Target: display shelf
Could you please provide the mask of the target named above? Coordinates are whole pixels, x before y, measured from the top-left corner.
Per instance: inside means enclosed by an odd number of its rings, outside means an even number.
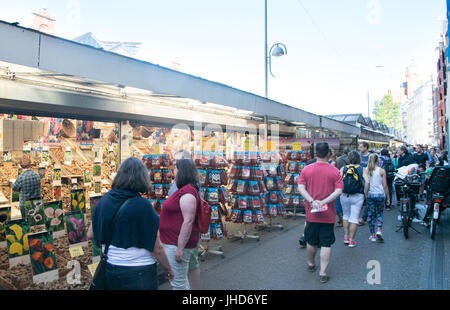
[[[283,229],[285,227],[281,224],[272,222],[274,218],[286,217],[286,210],[284,205],[285,197],[283,190],[285,186],[284,179],[286,174],[284,168],[285,158],[278,152],[263,152],[261,157],[263,162],[262,167],[264,175],[264,180],[267,191],[264,195],[266,206],[266,218],[269,218],[269,223],[257,225],[257,228],[261,230],[265,229],[270,231],[273,228]]]
[[[310,155],[303,151],[289,151],[285,153],[286,162],[286,168],[285,166],[286,175],[284,180],[286,185],[284,189],[284,193],[286,197],[285,204],[288,216],[293,216],[294,218],[301,217],[305,217],[305,204],[304,199],[299,192],[298,181],[302,170],[305,166],[307,161],[310,160]]]
[[[149,192],[146,196],[152,204],[156,212],[160,215],[161,209],[163,204],[167,198],[173,179],[173,162],[169,154],[153,154],[149,155],[144,155],[142,159],[148,170],[149,177],[152,183],[151,188]]]
[[[233,165],[230,172],[230,180],[229,189],[232,195],[229,205],[231,211],[227,220],[236,223],[243,223],[243,232],[239,232],[231,236],[231,239],[236,240],[255,239],[259,241],[259,235],[251,235],[247,233],[246,225],[251,224],[264,224],[264,216],[265,204],[264,195],[267,191],[264,182],[263,170],[261,167],[261,155],[257,152],[235,152],[233,155]]]
[[[226,205],[230,200],[230,195],[225,187],[228,183],[228,176],[225,169],[229,166],[224,153],[216,152],[193,152],[193,159],[198,170],[200,186],[200,194],[201,198],[210,204],[212,209],[211,218],[211,223],[209,227],[209,231],[205,234],[201,234],[201,244],[199,250],[200,256],[203,260],[207,254],[220,255],[223,259],[224,253],[221,246],[215,247],[209,247],[209,240],[220,240],[227,236],[227,232],[222,220],[222,218],[227,216],[227,210]]]

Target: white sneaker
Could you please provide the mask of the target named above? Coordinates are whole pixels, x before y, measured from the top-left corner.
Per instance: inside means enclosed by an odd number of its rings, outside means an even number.
[[[377,240],[377,238],[373,235],[372,234],[369,238],[370,241],[372,242],[376,242]]]
[[[402,216],[400,215],[398,215],[398,221],[402,221]]]
[[[416,218],[413,218],[412,222],[417,223],[419,223],[423,221]]]
[[[381,230],[377,230],[376,237],[378,241],[382,242],[384,239],[383,239]]]

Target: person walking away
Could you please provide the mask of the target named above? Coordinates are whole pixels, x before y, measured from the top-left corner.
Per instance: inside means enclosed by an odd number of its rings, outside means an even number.
[[[363,167],[360,166],[361,159],[359,153],[355,151],[350,152],[348,157],[350,164],[341,168],[340,173],[343,179],[344,188],[343,189],[343,194],[339,197],[342,205],[344,226],[344,244],[345,244],[352,248],[356,246],[355,236],[357,231],[359,215],[364,201],[364,185],[366,181],[364,180]]]
[[[391,210],[392,202],[393,181],[395,177],[395,167],[393,162],[390,157],[389,151],[386,149],[382,149],[381,152],[381,156],[379,157],[379,161],[378,165],[385,170],[388,189],[389,191],[389,197],[390,205],[386,204],[385,209],[387,210]],[[387,203],[387,198],[386,201]]]
[[[335,165],[338,170],[341,170],[341,168],[351,163],[349,161],[348,159],[349,149],[345,148],[340,156],[336,159],[336,163]],[[338,222],[336,226],[338,227],[342,227],[343,225],[343,214],[342,205],[339,197],[336,201],[335,205],[338,218]]]
[[[443,151],[441,156],[439,158],[439,166],[447,166],[448,164],[448,153],[447,151]]]
[[[422,164],[428,168],[429,166],[429,162],[427,154],[425,154],[421,145],[417,145],[417,151],[413,156],[414,162],[420,165]]]
[[[200,267],[199,263],[198,250],[200,242],[199,240],[195,249],[192,254],[190,259],[189,264],[188,278],[191,290],[200,290]],[[191,155],[188,151],[184,150],[180,150],[174,154],[174,160],[173,164],[176,165],[176,161],[184,158],[191,159]],[[169,188],[168,197],[169,197],[178,190],[177,185],[176,187],[176,182],[173,182],[170,189]]]
[[[162,247],[158,236],[159,218],[150,202],[139,194],[148,192],[150,188],[150,181],[145,165],[137,158],[132,157],[127,159],[121,164],[112,184],[112,189],[100,199],[93,212],[92,222],[88,231],[88,237],[101,246],[107,257],[106,272],[106,290],[158,290],[157,261],[166,269],[166,278],[172,280],[174,275],[168,259]],[[106,240],[111,240],[109,248],[105,250]],[[113,225],[114,215],[116,220]]]
[[[334,167],[328,164],[329,157],[328,156],[329,148],[328,143],[322,142],[316,144],[317,162],[308,166],[303,169],[298,182],[299,186],[299,190],[306,202],[305,210],[306,212],[306,219],[305,238],[307,243],[308,259],[308,268],[312,273],[315,269],[315,256],[318,248],[320,248],[320,282],[325,283],[329,278],[326,271],[330,261],[331,253],[331,245],[335,243],[334,227],[336,216],[336,211],[334,205],[334,201],[342,194],[343,184],[339,171]]]
[[[369,149],[369,144],[366,142],[361,142],[359,146],[360,155],[361,157],[361,161],[360,166],[364,168],[367,167],[370,154]],[[366,223],[368,214],[367,205],[365,201],[363,204],[364,208],[362,217],[359,220],[359,225],[363,225]]]
[[[174,279],[170,283],[174,290],[189,290],[190,286],[188,278],[188,272],[190,259],[197,246],[199,239],[198,216],[198,210],[201,200],[198,192],[200,188],[198,172],[192,159],[186,159],[184,158],[176,161],[174,168],[175,181],[178,190],[169,197],[163,204],[160,216],[160,238],[174,272]]]
[[[398,156],[399,154],[398,163],[398,169],[400,169],[402,167],[410,165],[414,163],[415,163],[413,156],[410,154],[405,146],[400,146],[398,150]]]
[[[25,210],[25,202],[28,200],[38,199],[41,198],[41,189],[40,191],[41,184],[41,180],[38,174],[31,169],[32,161],[28,158],[23,158],[20,163],[20,165],[25,171],[17,178],[12,187],[12,191],[20,193],[19,197],[20,201],[19,203],[22,220],[26,218]]]
[[[384,169],[378,166],[378,154],[371,154],[369,161],[368,167],[364,169],[365,178],[369,180],[365,188],[365,193],[367,197],[369,230],[371,234],[369,239],[373,242],[378,241],[382,242],[383,240],[382,234],[383,216],[383,211],[386,199],[386,204],[390,205],[389,191],[387,186],[386,173]],[[375,226],[377,227],[375,232]]]

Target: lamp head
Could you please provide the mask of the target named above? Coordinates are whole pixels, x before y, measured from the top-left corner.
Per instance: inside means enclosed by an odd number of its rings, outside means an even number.
[[[272,56],[279,57],[285,55],[285,53],[283,49],[284,48],[282,48],[278,45],[275,47],[274,48],[272,52]]]

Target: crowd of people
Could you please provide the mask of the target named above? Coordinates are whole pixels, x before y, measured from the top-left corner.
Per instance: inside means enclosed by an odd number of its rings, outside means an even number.
[[[174,172],[175,180],[169,191],[169,197],[164,203],[159,217],[148,200],[140,195],[149,191],[151,185],[145,165],[138,158],[128,158],[120,166],[110,191],[101,198],[93,212],[92,222],[89,228],[88,237],[102,247],[103,255],[107,258],[106,271],[107,289],[115,290],[132,289],[145,289],[154,290],[158,288],[157,261],[166,270],[165,274],[173,289],[186,290],[200,288],[200,272],[198,254],[200,236],[197,212],[201,202],[199,193],[200,185],[198,172],[189,152],[181,151],[174,154]],[[299,190],[305,201],[306,222],[300,242],[302,247],[307,247],[308,259],[308,271],[316,271],[315,257],[320,247],[320,282],[327,282],[329,278],[326,272],[331,256],[331,245],[335,243],[334,225],[343,227],[343,243],[350,248],[357,247],[356,237],[359,226],[368,224],[370,242],[383,242],[383,212],[392,208],[393,183],[396,173],[407,175],[422,172],[431,167],[448,165],[448,155],[446,151],[437,152],[435,148],[428,150],[428,146],[400,146],[393,155],[385,148],[379,154],[371,152],[367,143],[361,142],[358,151],[345,149],[342,153],[333,155],[327,143],[317,143],[315,147],[315,157],[309,161],[302,171],[298,182]],[[22,160],[21,166],[25,169],[13,185],[13,190],[20,192],[20,206],[23,217],[25,200],[40,196],[40,178],[30,168],[30,161]]]
[[[315,150],[316,157],[307,163],[299,178],[299,189],[306,202],[306,220],[304,232],[299,241],[301,246],[307,248],[308,256],[308,270],[313,272],[315,268],[315,257],[317,248],[321,248],[320,257],[320,281],[324,283],[328,281],[326,270],[330,260],[331,252],[331,245],[335,242],[334,225],[344,227],[343,243],[353,249],[357,244],[355,239],[359,227],[367,223],[369,227],[369,241],[374,242],[384,242],[382,231],[384,210],[392,210],[392,194],[395,189],[393,185],[396,175],[411,175],[426,171],[426,169],[438,166],[448,166],[448,151],[437,152],[436,148],[428,149],[428,145],[406,146],[401,146],[393,153],[383,148],[379,154],[370,151],[368,142],[361,142],[358,150],[350,151],[346,149],[341,153],[333,156],[327,143],[318,143]],[[423,197],[423,186],[420,192]]]

